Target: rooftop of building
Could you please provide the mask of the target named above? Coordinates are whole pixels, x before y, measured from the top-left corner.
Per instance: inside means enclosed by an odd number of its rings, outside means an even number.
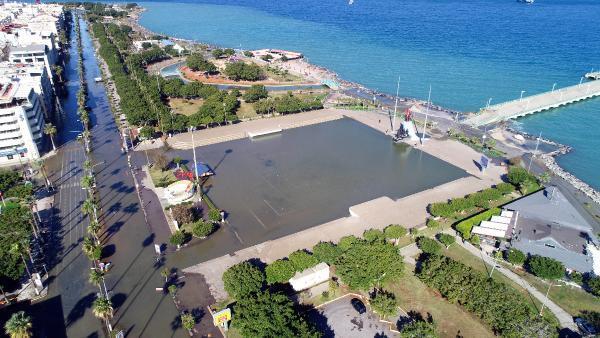
[[[25,46],[21,46],[12,48],[10,52],[13,53],[20,53],[27,52],[34,53],[45,52],[47,47],[43,44],[30,44],[32,45]]]
[[[504,206],[504,209],[519,211],[520,217],[524,216],[535,219],[551,221],[557,224],[588,232],[592,230],[592,226],[577,210],[558,188],[554,187],[549,187],[535,193],[517,200]]]

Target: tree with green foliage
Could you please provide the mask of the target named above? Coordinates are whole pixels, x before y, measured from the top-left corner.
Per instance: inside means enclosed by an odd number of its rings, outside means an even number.
[[[505,251],[505,259],[512,264],[519,266],[521,266],[525,263],[527,256],[521,251],[514,248],[510,248],[510,249]]]
[[[560,262],[554,259],[549,257],[545,257],[538,255],[533,255],[528,258],[527,263],[527,267],[530,272],[537,276],[541,278],[550,280],[559,279],[565,276],[565,270],[564,265]]]
[[[363,232],[363,238],[368,241],[370,242],[377,241],[381,241],[385,239],[385,235],[384,235],[383,231],[376,229],[368,229]]]
[[[256,102],[260,100],[268,97],[268,92],[265,87],[264,85],[253,85],[248,89],[246,90],[242,97],[243,97],[244,101],[250,103]]]
[[[393,240],[395,245],[397,245],[400,238],[406,236],[407,232],[406,228],[401,225],[395,224],[389,224],[384,230],[384,234],[386,239],[391,240]]]
[[[24,311],[18,311],[20,312],[13,313],[9,320],[4,324],[5,333],[12,338],[28,338],[32,336],[31,331],[32,326],[31,319]]]
[[[208,214],[209,220],[213,222],[220,222],[222,218],[221,213],[218,209],[211,209]]]
[[[182,325],[185,329],[189,331],[193,329],[195,325],[195,319],[192,313],[186,312],[188,313],[184,313],[180,316],[182,324]]]
[[[265,269],[266,277],[267,284],[284,283],[288,283],[289,279],[293,277],[296,272],[295,268],[291,261],[287,260],[280,259],[275,261],[268,265]]]
[[[266,279],[265,274],[259,268],[247,261],[245,261],[234,265],[226,270],[222,277],[225,289],[229,295],[236,299],[239,299],[253,293],[260,292],[265,283]]]
[[[53,150],[57,150],[56,149],[54,138],[57,132],[57,128],[52,124],[50,123],[46,123],[44,126],[44,134],[48,135],[50,138],[53,149]]]
[[[317,258],[311,254],[304,250],[299,250],[292,253],[288,256],[289,261],[291,262],[297,272],[301,272],[309,268],[316,266],[319,262],[318,258]]]
[[[223,49],[218,48],[213,50],[212,51],[211,53],[213,57],[217,59],[221,58],[225,56],[225,53]]]
[[[185,242],[185,235],[182,230],[177,230],[176,232],[172,234],[169,240],[171,244],[176,246],[179,247]]]
[[[285,295],[281,293],[272,293],[267,291],[252,294],[247,297],[243,297],[237,301],[234,308],[235,316],[233,317],[232,326],[236,328],[240,332],[243,337],[292,337],[315,338],[321,336],[295,311],[293,302]]]
[[[431,238],[423,236],[417,238],[416,242],[419,249],[425,253],[430,254],[439,254],[441,251],[441,247],[438,242]]]
[[[511,166],[508,171],[508,175],[507,175],[509,182],[515,186],[517,186],[533,179],[532,175],[524,168],[519,166]]]
[[[104,319],[107,320],[107,319],[112,317],[113,313],[113,305],[110,299],[104,297],[100,297],[93,301],[92,308],[93,314],[98,318]]]
[[[206,73],[214,73],[217,71],[217,67],[211,62],[205,59],[202,54],[195,53],[190,55],[186,59],[186,63],[187,67],[193,71],[200,71]]]
[[[409,323],[403,325],[400,332],[400,337],[405,338],[438,338],[439,336],[436,331],[436,327],[434,323],[430,322],[420,319],[414,319]]]
[[[375,242],[359,241],[351,245],[340,257],[336,264],[336,272],[340,276],[342,281],[353,289],[366,290],[378,284],[393,280],[403,275],[404,267],[403,259],[396,247],[389,243],[377,241]]]
[[[477,316],[490,326],[497,335],[509,337],[550,337],[555,336],[556,329],[542,317],[539,316],[538,311],[520,292],[509,286],[489,277],[487,273],[476,270],[462,263],[442,255],[426,255],[420,263],[417,272],[417,277],[429,287],[436,290],[451,303],[459,304],[465,309]]]
[[[104,273],[96,269],[92,269],[90,272],[89,277],[89,282],[94,285],[97,286],[101,284],[103,279]]]
[[[214,232],[216,227],[214,223],[201,220],[194,224],[192,231],[192,235],[196,237],[203,238],[207,237],[208,236]]]
[[[341,238],[338,243],[338,247],[343,251],[347,251],[350,248],[355,244],[359,242],[364,241],[353,235],[348,235]]]
[[[342,254],[342,250],[336,245],[330,242],[319,242],[312,248],[313,256],[317,258],[319,261],[327,263],[328,265],[332,265],[338,258]]]
[[[370,304],[375,312],[376,312],[384,319],[390,316],[393,316],[397,314],[397,301],[393,293],[382,290],[376,290],[372,295],[370,300]]]
[[[139,133],[140,137],[144,139],[151,139],[154,135],[155,131],[153,127],[147,126],[143,126],[145,127],[140,128]]]
[[[250,51],[244,51],[243,54],[244,56],[248,57],[252,57],[255,55]]]
[[[436,237],[446,248],[447,250],[451,244],[452,245],[455,241],[456,240],[454,236],[449,234],[443,233],[439,233]]]
[[[229,79],[236,81],[257,81],[264,77],[264,74],[261,68],[257,65],[253,63],[249,64],[242,62],[232,62],[227,64],[225,68],[224,73]]]
[[[20,173],[17,171],[10,170],[6,170],[2,169],[4,170],[0,170],[0,192],[5,193],[9,188],[14,186],[20,182],[22,181],[22,177]]]
[[[6,205],[2,205],[2,211],[0,214],[0,275],[14,281],[18,280],[23,274],[26,267],[23,261],[21,253],[25,251],[27,244],[31,238],[33,225],[30,211],[22,205],[6,201]],[[14,244],[19,244],[19,251],[15,251]]]
[[[586,280],[586,284],[591,293],[595,295],[596,296],[600,297],[600,278],[599,276],[596,276],[592,277],[588,277]]]

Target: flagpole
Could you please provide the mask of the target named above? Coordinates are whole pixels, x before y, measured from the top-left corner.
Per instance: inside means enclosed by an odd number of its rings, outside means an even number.
[[[400,79],[400,75],[398,78],[396,96],[395,100],[394,113],[392,125],[392,134],[395,130],[395,126],[397,109],[398,101],[399,89]]]

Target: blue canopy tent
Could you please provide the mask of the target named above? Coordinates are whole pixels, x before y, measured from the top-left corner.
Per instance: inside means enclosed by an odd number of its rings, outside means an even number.
[[[214,175],[214,173],[210,167],[207,164],[203,163],[198,163],[196,169],[197,167],[197,173],[198,177],[207,177],[213,175]]]

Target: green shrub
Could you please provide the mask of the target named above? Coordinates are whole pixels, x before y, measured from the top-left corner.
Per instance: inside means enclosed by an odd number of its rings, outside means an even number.
[[[552,258],[535,255],[530,257],[527,261],[527,267],[530,272],[539,277],[545,279],[550,279],[550,280],[562,278],[565,274],[565,270],[564,265],[560,262]]]
[[[438,240],[448,248],[451,244],[455,243],[455,237],[449,234],[443,233],[439,233],[436,237]]]
[[[365,231],[364,230],[363,237],[364,239],[370,242],[381,240],[385,239],[384,233],[380,230],[376,229],[369,229]]]
[[[377,290],[373,295],[370,300],[370,304],[375,311],[383,318],[395,315],[397,312],[397,301],[394,294],[383,290]]]
[[[438,242],[431,238],[422,236],[417,238],[417,245],[424,253],[431,254],[437,254],[441,252],[441,247]]]
[[[505,252],[505,259],[512,264],[521,266],[525,263],[526,259],[526,255],[522,252],[516,249],[512,248],[506,251]]]
[[[332,265],[338,258],[342,254],[342,250],[336,245],[330,242],[320,242],[314,246],[312,250],[314,255],[318,260],[326,263]]]
[[[233,297],[238,299],[251,293],[260,291],[265,283],[265,275],[259,268],[253,265],[249,261],[245,261],[232,266],[225,271],[222,278],[225,290]]]
[[[294,267],[295,271],[300,272],[319,264],[319,260],[316,257],[304,250],[299,250],[290,254],[288,258]]]
[[[502,194],[505,195],[514,192],[515,188],[512,184],[508,183],[499,183],[500,184],[496,185],[496,189]]]
[[[511,166],[508,171],[508,178],[509,182],[515,186],[518,186],[527,182],[536,182],[537,180],[535,176],[527,172],[525,168],[518,166]]]
[[[221,219],[221,214],[219,210],[217,209],[210,209],[208,213],[209,220],[213,222],[220,222],[222,218]]]
[[[356,243],[360,242],[361,240],[355,236],[351,235],[349,235],[341,238],[338,244],[338,246],[342,251],[346,251]]]
[[[293,277],[296,271],[292,263],[288,260],[281,260],[281,259],[273,262],[267,266],[265,270],[266,276],[266,280],[268,284],[283,283],[288,283],[289,279]]]
[[[206,222],[201,220],[195,223],[192,230],[192,235],[196,237],[202,238],[206,237],[212,233],[215,229],[215,224],[212,222]]]
[[[428,218],[426,222],[426,226],[429,228],[438,228],[440,225],[440,223],[436,220],[433,218]]]
[[[391,239],[396,240],[400,238],[405,236],[408,232],[406,228],[401,225],[395,224],[389,224],[384,230],[384,234],[386,239]]]
[[[590,277],[586,280],[586,284],[592,294],[593,294],[600,297],[600,277],[596,276],[592,277]]]
[[[181,231],[176,231],[176,232],[172,234],[169,241],[173,245],[179,246],[183,244],[185,240],[185,234]]]

